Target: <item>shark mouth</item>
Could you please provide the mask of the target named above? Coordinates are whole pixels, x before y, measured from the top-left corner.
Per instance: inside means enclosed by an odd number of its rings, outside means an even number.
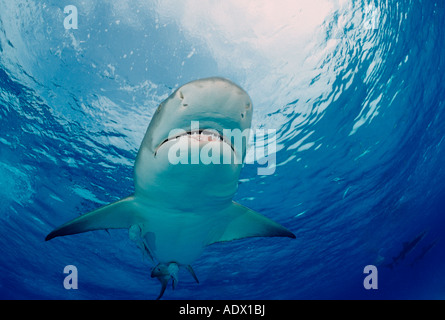
[[[156,155],[161,146],[170,141],[175,141],[183,137],[189,137],[189,139],[193,139],[197,141],[204,141],[209,142],[214,141],[224,143],[230,146],[231,150],[235,153],[234,147],[230,140],[225,137],[216,130],[214,129],[199,129],[201,130],[188,131],[184,133],[173,136],[166,139],[156,148],[154,155]]]

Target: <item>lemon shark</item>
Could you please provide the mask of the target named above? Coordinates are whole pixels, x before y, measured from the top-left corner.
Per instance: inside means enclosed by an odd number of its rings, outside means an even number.
[[[246,153],[248,135],[244,135],[244,143],[235,143],[235,135],[228,138],[225,132],[243,133],[250,129],[252,116],[252,101],[243,89],[229,80],[221,78],[207,78],[190,82],[180,87],[158,106],[148,127],[137,155],[134,170],[134,193],[125,198],[78,217],[60,226],[47,235],[46,240],[68,235],[103,229],[128,229],[130,238],[135,241],[155,265],[150,275],[162,282],[161,297],[170,279],[176,287],[179,266],[186,268],[199,283],[191,265],[210,244],[252,237],[283,237],[296,238],[293,233],[278,223],[232,200],[238,186],[238,179]],[[193,150],[198,151],[203,161],[193,161]],[[204,161],[203,153],[215,161]],[[183,157],[177,158],[182,151]]]

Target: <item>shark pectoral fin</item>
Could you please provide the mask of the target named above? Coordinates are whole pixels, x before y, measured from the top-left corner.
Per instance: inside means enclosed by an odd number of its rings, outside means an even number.
[[[234,240],[251,237],[283,237],[296,238],[296,236],[290,231],[281,225],[262,215],[250,209],[235,202],[234,201],[228,210],[229,222],[221,236],[215,240],[209,243],[210,244],[217,242],[221,242]]]
[[[147,257],[153,264],[156,264],[149,246],[147,244],[144,237],[142,235],[142,228],[143,224],[135,224],[130,227],[129,228],[129,236],[130,240],[134,241],[136,244],[141,250],[142,251],[143,257]],[[152,233],[148,233],[144,236],[147,237],[147,234],[151,234]],[[153,248],[155,247],[153,244]]]
[[[68,222],[57,228],[47,235],[45,239],[47,241],[56,237],[102,229],[111,229],[128,228],[132,225],[138,222],[137,206],[135,204],[134,196],[131,196],[110,204],[88,213],[80,216]]]

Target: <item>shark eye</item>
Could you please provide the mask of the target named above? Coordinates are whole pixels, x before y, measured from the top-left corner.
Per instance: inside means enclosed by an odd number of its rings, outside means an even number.
[[[244,118],[245,114],[246,113],[241,113],[241,118]]]

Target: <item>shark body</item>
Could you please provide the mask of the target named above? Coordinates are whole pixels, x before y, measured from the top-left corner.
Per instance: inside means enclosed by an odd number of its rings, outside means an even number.
[[[155,264],[151,276],[157,278],[162,284],[161,297],[169,280],[173,278],[173,289],[178,281],[177,274],[180,266],[186,267],[198,283],[198,279],[190,266],[201,254],[207,246],[217,242],[229,241],[251,237],[286,237],[295,238],[294,234],[286,228],[262,215],[232,200],[238,185],[238,179],[246,151],[246,144],[235,144],[223,135],[224,129],[243,131],[250,128],[252,115],[252,101],[244,90],[230,81],[222,78],[208,78],[191,82],[179,88],[158,107],[148,127],[137,156],[134,171],[135,192],[128,197],[83,215],[60,226],[47,235],[46,240],[61,236],[103,229],[129,229],[130,236]],[[221,159],[220,163],[196,164],[172,163],[172,157],[178,154],[172,150],[194,150],[211,152]],[[193,127],[199,121],[199,129]]]

